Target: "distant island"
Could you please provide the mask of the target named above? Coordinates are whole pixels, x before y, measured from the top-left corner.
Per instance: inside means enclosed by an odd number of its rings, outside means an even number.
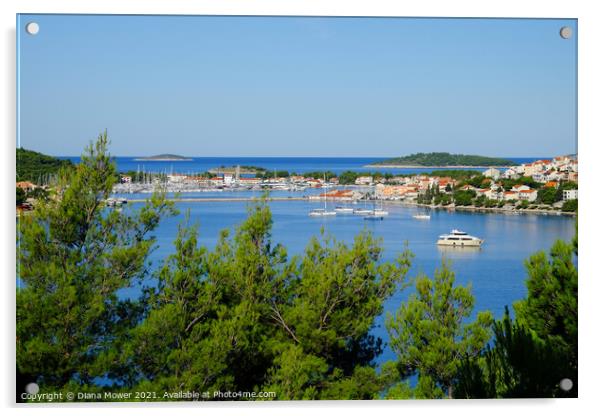
[[[138,161],[191,161],[194,159],[190,158],[172,154],[161,154],[159,155],[152,156],[146,157],[142,157],[136,158],[133,160]]]
[[[226,166],[222,165],[222,166],[210,169],[208,172],[212,174],[235,174],[238,170],[238,173],[243,174],[252,174],[265,173],[266,169],[261,167],[244,165],[232,166]]]
[[[514,166],[518,163],[506,159],[481,156],[475,155],[453,154],[445,152],[433,152],[431,153],[417,153],[406,156],[388,159],[365,166],[368,167],[387,167],[412,168],[417,167],[432,168],[447,167],[445,168],[483,167],[483,168],[495,166],[499,167]]]

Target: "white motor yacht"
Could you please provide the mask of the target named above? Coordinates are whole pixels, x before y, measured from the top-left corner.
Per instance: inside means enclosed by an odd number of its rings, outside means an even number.
[[[467,246],[476,247],[481,246],[484,241],[480,238],[469,235],[465,232],[455,229],[448,234],[441,235],[437,241],[437,245],[454,246]]]

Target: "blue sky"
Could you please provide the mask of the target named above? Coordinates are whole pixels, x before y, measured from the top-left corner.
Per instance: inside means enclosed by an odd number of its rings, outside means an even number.
[[[79,155],[86,144],[106,128],[112,141],[111,153],[120,156],[172,153],[193,156],[396,156],[419,152],[441,151],[512,157],[547,156],[576,152],[576,20],[234,17],[153,16],[21,15],[18,21],[19,40],[20,146],[54,155]],[[40,32],[33,37],[23,30],[29,21],[39,22]],[[561,26],[570,26],[575,34],[568,40],[558,36]]]

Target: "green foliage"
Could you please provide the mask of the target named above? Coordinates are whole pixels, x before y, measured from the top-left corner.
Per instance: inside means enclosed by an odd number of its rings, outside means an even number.
[[[407,156],[389,159],[373,164],[378,165],[389,165],[420,166],[509,166],[516,165],[516,163],[506,159],[472,155],[456,154],[452,154],[444,152],[434,152],[432,153],[420,153],[412,154]]]
[[[142,208],[112,209],[104,205],[118,176],[107,150],[106,132],[88,147],[77,167],[61,171],[53,199],[40,194],[35,212],[19,220],[17,256],[21,286],[17,292],[17,371],[19,388],[34,380],[46,391],[74,391],[96,393],[111,390],[156,392],[190,390],[200,391],[275,391],[279,400],[314,399],[390,399],[460,397],[557,397],[577,394],[559,391],[558,381],[566,376],[577,382],[577,272],[572,260],[577,254],[577,241],[555,244],[548,256],[539,252],[528,260],[527,298],[515,304],[516,322],[507,315],[494,325],[495,338],[486,349],[493,320],[489,312],[480,312],[467,324],[475,303],[470,287],[455,285],[455,276],[445,261],[432,280],[422,275],[415,280],[415,292],[386,323],[398,361],[385,363],[377,371],[374,360],[382,351],[383,341],[371,334],[376,318],[382,314],[384,302],[402,288],[413,256],[406,248],[394,262],[382,262],[382,241],[363,231],[348,245],[324,233],[310,240],[303,253],[290,259],[284,247],[272,241],[272,215],[265,199],[248,206],[248,218],[233,230],[223,230],[213,250],[199,244],[199,227],[186,221],[180,225],[172,254],[151,274],[148,256],[156,245],[152,232],[163,217],[176,214],[175,207],[157,192]],[[124,289],[142,285],[152,276],[156,286],[145,286],[139,299],[127,299],[118,294]],[[448,204],[452,198],[433,186],[423,197],[430,202]],[[458,205],[476,198],[473,191],[456,191],[453,196]],[[94,382],[100,376],[115,384],[104,387]],[[417,374],[417,385],[411,388],[406,376]],[[464,177],[482,183],[480,173]],[[355,173],[346,172],[340,176],[355,181]],[[489,200],[477,199],[478,204],[489,206]]]
[[[16,148],[16,178],[17,182],[22,181],[29,181],[37,184],[41,184],[47,181],[49,177],[58,175],[60,169],[72,169],[73,165],[70,160],[63,160],[33,151],[20,148]]]
[[[355,184],[356,179],[359,177],[359,174],[355,172],[349,171],[343,171],[339,176],[339,184],[344,185],[348,185]]]
[[[518,209],[526,209],[528,208],[530,204],[529,201],[525,200],[523,200],[515,207]]]
[[[433,185],[428,187],[425,192],[418,195],[417,200],[418,203],[429,204],[433,202],[437,204],[441,202],[442,195],[439,190],[439,186]]]
[[[480,195],[480,196],[474,199],[473,203],[475,207],[481,207],[485,205],[487,201],[487,200],[486,196],[482,195]]]
[[[480,171],[476,170],[458,169],[437,169],[439,170],[434,170],[429,173],[425,173],[425,175],[430,176],[449,177],[456,180],[466,180],[478,175],[483,175]]]
[[[16,353],[18,373],[23,377],[49,387],[60,387],[67,383],[90,384],[92,379],[113,371],[99,357],[114,348],[114,343],[138,321],[140,309],[137,303],[118,299],[117,291],[131,286],[147,275],[147,258],[155,239],[149,235],[162,216],[173,213],[172,207],[161,195],[156,195],[138,212],[124,213],[103,208],[103,202],[109,195],[113,186],[115,168],[107,152],[108,139],[105,133],[88,147],[79,165],[71,172],[64,172],[59,182],[59,192],[56,199],[39,202],[32,216],[21,217],[18,226],[18,273],[23,286],[17,292],[17,342]]]
[[[337,177],[337,175],[331,171],[313,171],[311,172],[307,172],[303,174],[304,177],[309,178],[320,179],[324,179],[329,180]]]
[[[475,198],[476,194],[476,192],[472,190],[458,190],[454,192],[453,196],[455,204],[459,206],[468,206],[473,204],[473,198]]]
[[[37,187],[27,193],[27,197],[29,198],[33,198],[37,200],[44,200],[48,199],[48,195],[49,195],[48,191],[41,187]]]
[[[578,189],[578,185],[577,182],[571,181],[562,181],[559,186],[559,189],[560,191],[565,190],[569,190]]]
[[[418,373],[420,382],[418,390],[420,397],[429,398],[441,397],[443,390],[447,390],[447,397],[453,397],[452,387],[462,361],[471,357],[477,356],[490,338],[490,329],[493,319],[490,312],[479,312],[475,320],[470,323],[462,322],[471,315],[474,303],[470,285],[466,287],[455,285],[455,275],[449,268],[448,264],[444,262],[441,268],[435,271],[435,276],[433,280],[422,274],[415,281],[416,293],[412,294],[407,302],[401,305],[395,315],[388,315],[386,324],[390,337],[391,346],[398,356],[400,366],[406,374]]]
[[[448,205],[452,202],[452,198],[451,195],[439,193],[433,198],[433,203],[436,205],[440,205],[444,206]]]
[[[16,205],[18,206],[22,204],[26,201],[26,194],[24,190],[22,188],[16,187]]]
[[[477,359],[464,361],[455,389],[458,398],[491,398],[495,397],[512,398],[576,397],[576,385],[571,392],[563,392],[559,387],[560,379],[569,378],[576,382],[576,371],[567,360],[566,350],[556,343],[541,338],[526,326],[510,319],[507,307],[503,319],[494,324],[494,346],[489,348]]]
[[[455,387],[458,397],[469,398],[502,397],[538,398],[551,397],[578,397],[578,382],[577,270],[574,264],[577,249],[576,238],[570,244],[558,240],[551,249],[549,256],[542,251],[530,257],[526,263],[528,274],[527,284],[528,294],[526,298],[515,303],[516,320],[512,322],[507,308],[503,319],[495,323],[493,345],[478,357],[464,361]],[[573,381],[573,388],[567,392],[559,389],[559,382],[566,377]]]
[[[562,212],[576,212],[578,208],[578,201],[579,200],[576,199],[572,200],[568,200],[564,202],[561,208]]]
[[[379,241],[366,234],[359,234],[351,248],[329,237],[312,239],[303,255],[288,259],[285,248],[271,241],[271,211],[263,201],[249,207],[249,215],[231,238],[228,231],[223,231],[215,249],[211,251],[199,246],[197,227],[182,226],[175,244],[177,249],[157,275],[160,285],[149,295],[149,315],[133,332],[132,340],[124,348],[120,361],[123,367],[131,369],[132,377],[124,380],[139,389],[163,390],[179,386],[200,391],[223,390],[253,391],[259,389],[277,392],[277,399],[358,398],[375,398],[386,382],[372,367],[373,360],[381,351],[382,341],[369,335],[375,318],[382,313],[383,303],[401,284],[409,266],[410,254],[406,251],[395,264],[379,262],[382,251]]]
[[[518,321],[524,324],[535,332],[541,339],[551,339],[576,355],[570,360],[576,365],[577,341],[577,295],[578,277],[577,270],[573,261],[573,256],[577,254],[574,245],[558,240],[552,247],[548,256],[543,252],[539,252],[530,257],[526,263],[528,275],[527,284],[528,294],[527,298],[514,304]]]
[[[490,199],[486,199],[484,202],[484,206],[487,208],[492,208],[500,206],[497,200]]]
[[[259,171],[255,173],[255,177],[263,179],[283,178],[287,178],[292,175],[287,171],[285,170],[279,170],[275,171]]]
[[[486,177],[479,173],[477,174],[472,176],[464,181],[463,180],[463,184],[468,184],[477,188],[483,188],[485,184],[489,185],[490,179]]]
[[[531,188],[538,189],[543,185],[541,183],[537,182],[530,176],[522,176],[516,179],[502,179],[500,180],[504,189],[508,190],[512,188],[513,186],[518,185],[526,185]]]
[[[562,191],[553,187],[544,187],[538,191],[537,198],[539,202],[549,205],[551,205],[558,201],[562,198]]]

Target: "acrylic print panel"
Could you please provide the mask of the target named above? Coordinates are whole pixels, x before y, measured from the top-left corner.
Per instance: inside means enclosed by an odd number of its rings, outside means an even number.
[[[66,15],[18,15],[18,138],[16,183],[18,234],[16,378],[18,402],[192,401],[495,398],[577,397],[577,213],[576,84],[577,21],[573,19],[486,19]]]

